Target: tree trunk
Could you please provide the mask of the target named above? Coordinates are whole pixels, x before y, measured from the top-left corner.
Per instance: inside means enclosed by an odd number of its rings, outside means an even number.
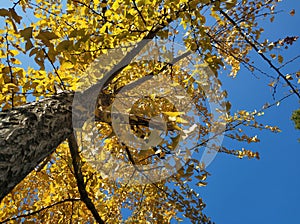
[[[74,95],[73,93],[61,93],[50,98],[44,99],[37,102],[30,103],[20,107],[6,111],[0,113],[0,201],[22,180],[45,158],[55,151],[58,145],[68,137],[72,130],[72,103]]]

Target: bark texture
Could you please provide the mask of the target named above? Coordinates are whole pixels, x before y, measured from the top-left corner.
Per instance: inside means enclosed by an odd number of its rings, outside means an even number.
[[[23,179],[45,158],[53,152],[61,142],[65,140],[69,136],[72,131],[72,109],[73,93],[61,93],[50,98],[44,99],[37,102],[27,104],[18,108],[2,112],[0,112],[0,201]]]

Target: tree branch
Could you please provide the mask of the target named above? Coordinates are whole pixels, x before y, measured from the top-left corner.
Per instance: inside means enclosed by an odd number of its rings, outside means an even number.
[[[8,218],[0,222],[0,224],[5,223],[9,221],[17,220],[18,219],[23,218],[37,214],[45,210],[53,207],[57,205],[62,204],[66,202],[71,202],[80,201],[80,199],[78,198],[68,198],[70,199],[65,199],[61,201],[57,202],[47,206],[43,207],[42,208],[35,211],[31,212],[21,215],[10,218]]]
[[[95,206],[89,197],[86,188],[83,175],[81,171],[81,159],[79,154],[77,141],[75,135],[75,133],[72,133],[68,138],[68,142],[72,159],[72,162],[74,170],[74,174],[77,182],[77,186],[80,194],[81,200],[82,200],[93,215],[98,224],[103,224],[105,223],[101,218]]]
[[[237,28],[237,29],[241,35],[245,40],[263,59],[265,61],[269,64],[272,69],[276,71],[276,72],[287,84],[291,89],[298,97],[300,100],[300,94],[298,91],[291,83],[282,73],[270,60],[261,52],[260,51],[256,45],[247,37],[238,25],[229,15],[222,10],[220,10],[220,12],[229,22],[233,24],[233,26]]]

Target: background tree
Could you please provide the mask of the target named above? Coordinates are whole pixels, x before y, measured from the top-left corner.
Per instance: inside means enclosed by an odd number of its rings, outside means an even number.
[[[295,110],[292,115],[291,119],[293,120],[295,124],[295,128],[298,129],[300,129],[300,110]],[[297,140],[300,141],[300,139]]]
[[[179,171],[167,179],[154,183],[138,185],[113,181],[87,162],[82,149],[89,146],[90,139],[86,142],[78,136],[76,141],[72,128],[72,102],[75,91],[85,90],[79,94],[82,99],[88,99],[99,86],[89,82],[103,78],[102,74],[87,71],[91,63],[114,48],[122,48],[121,56],[125,56],[116,63],[108,61],[100,68],[110,72],[110,77],[99,91],[99,103],[95,110],[96,126],[99,132],[96,140],[105,140],[104,149],[133,166],[150,164],[157,160],[167,160],[172,151],[184,124],[184,118],[171,103],[153,95],[146,97],[131,108],[131,126],[137,136],[143,139],[149,138],[149,118],[162,114],[167,121],[168,132],[174,134],[157,148],[146,149],[146,155],[137,149],[130,148],[120,143],[112,127],[112,118],[108,113],[117,94],[126,86],[135,85],[136,80],[145,77],[153,77],[162,72],[166,77],[172,77],[191,97],[201,119],[199,137],[201,141],[193,147],[200,151],[211,140],[209,134],[219,135],[219,131],[210,129],[217,122],[227,124],[225,129],[226,137],[236,140],[250,143],[259,141],[257,137],[244,134],[248,127],[278,131],[277,127],[260,124],[254,119],[263,111],[248,112],[244,110],[230,112],[231,103],[226,100],[227,92],[220,89],[221,82],[211,81],[211,77],[205,77],[202,68],[190,70],[185,59],[178,64],[170,63],[167,49],[161,49],[161,55],[166,54],[164,60],[154,60],[136,64],[131,60],[141,52],[150,40],[175,40],[184,43],[186,47],[198,55],[199,59],[187,58],[195,64],[208,65],[214,75],[224,72],[225,67],[234,78],[242,64],[251,71],[260,69],[253,66],[248,55],[249,51],[253,50],[277,73],[269,85],[276,90],[277,86],[283,84],[288,86],[292,94],[299,96],[296,82],[299,78],[298,73],[283,74],[275,63],[283,63],[283,56],[274,54],[273,49],[293,44],[297,37],[285,37],[279,40],[259,43],[262,30],[257,23],[257,18],[263,16],[272,18],[276,13],[275,8],[277,1],[150,1],[51,1],[47,2],[22,0],[13,4],[10,9],[1,9],[0,14],[5,21],[1,34],[0,44],[2,61],[0,82],[2,111],[1,116],[1,167],[1,199],[5,195],[32,170],[32,172],[1,201],[1,218],[3,223],[11,220],[39,222],[84,222],[113,223],[120,222],[126,217],[125,209],[132,211],[126,221],[130,223],[141,222],[168,223],[172,218],[180,220],[183,215],[193,222],[210,223],[209,219],[201,212],[205,206],[200,196],[192,189],[194,185],[205,186],[208,174],[203,164],[195,158],[188,160]],[[229,149],[223,146],[219,151],[240,157],[259,158],[258,153],[243,149]],[[212,91],[212,101],[224,109],[219,117],[213,117],[208,108],[207,97]],[[38,102],[25,104],[32,101],[35,96]],[[156,50],[155,46],[151,46],[147,51]],[[26,69],[25,60],[31,61]],[[88,133],[92,130],[83,125]],[[80,112],[84,114],[85,110],[79,107]],[[58,86],[64,92],[59,94]],[[274,106],[266,104],[265,109]],[[137,43],[133,49],[131,43]],[[123,61],[128,61],[125,67]],[[207,86],[204,92],[203,86]]]
[[[300,129],[300,110],[295,110],[297,111],[294,111],[291,119],[293,120],[295,124],[295,128]]]

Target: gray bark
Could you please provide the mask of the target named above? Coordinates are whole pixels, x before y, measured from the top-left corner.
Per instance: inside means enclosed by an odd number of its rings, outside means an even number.
[[[9,111],[0,112],[0,201],[22,180],[45,158],[55,151],[58,145],[68,137],[72,130],[72,109],[73,93],[61,93],[50,98],[44,99],[37,102],[30,103],[15,109],[7,110]]]

